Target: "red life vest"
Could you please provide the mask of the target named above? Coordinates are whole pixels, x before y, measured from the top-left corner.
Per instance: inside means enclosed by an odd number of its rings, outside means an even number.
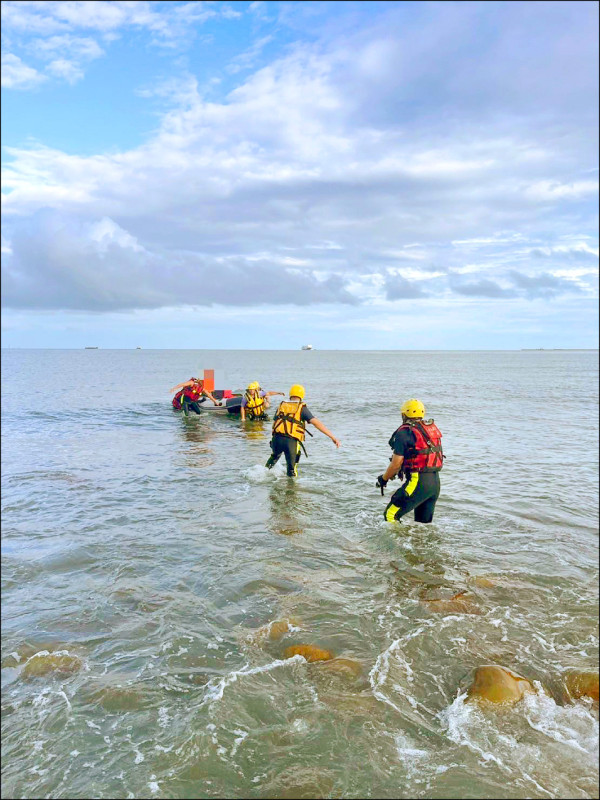
[[[436,472],[442,469],[444,456],[442,450],[441,440],[442,435],[433,420],[416,420],[404,423],[399,427],[390,440],[390,446],[394,446],[395,437],[401,430],[411,430],[415,436],[415,443],[406,454],[401,468],[403,472],[410,473]]]
[[[194,378],[189,379],[194,382],[191,386],[187,386],[174,397],[172,401],[172,404],[175,409],[180,410],[182,406],[183,397],[187,397],[190,401],[196,401],[200,399],[204,392],[204,383],[201,379]]]

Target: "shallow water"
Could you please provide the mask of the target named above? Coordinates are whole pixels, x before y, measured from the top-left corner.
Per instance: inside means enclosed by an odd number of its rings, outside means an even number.
[[[565,703],[562,674],[570,668],[598,670],[598,352],[498,352],[6,351],[2,352],[2,794],[11,797],[360,797],[497,798],[598,796],[598,707],[589,700]],[[343,442],[339,451],[315,429],[296,482],[284,478],[283,464],[266,472],[270,426],[207,416],[186,418],[171,411],[168,388],[207,367],[221,369],[234,390],[257,378],[266,389],[286,391],[293,382],[305,383],[309,407]],[[399,423],[398,405],[409,396],[421,397],[443,432],[446,461],[434,524],[385,523],[375,478],[388,464],[388,438]],[[483,710],[463,701],[474,666],[499,663],[532,680],[539,691],[513,707]],[[81,669],[27,678],[27,660],[44,649],[79,658]],[[440,613],[422,601],[468,589],[480,614]],[[315,662],[283,657],[286,646],[309,643],[357,663]],[[268,624],[286,618],[293,622],[281,639],[269,639]],[[492,585],[474,585],[475,576],[485,576]]]

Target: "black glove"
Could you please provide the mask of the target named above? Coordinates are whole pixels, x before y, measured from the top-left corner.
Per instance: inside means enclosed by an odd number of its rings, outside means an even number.
[[[382,474],[378,476],[376,483],[376,487],[380,487],[381,492],[382,497],[384,493],[384,489],[387,485],[388,481],[383,478],[383,474]]]

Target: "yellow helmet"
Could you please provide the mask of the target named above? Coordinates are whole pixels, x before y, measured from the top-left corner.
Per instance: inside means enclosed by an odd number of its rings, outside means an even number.
[[[302,400],[305,396],[305,390],[303,386],[298,384],[294,384],[290,389],[289,394],[290,397],[295,396],[299,397]]]
[[[408,418],[423,418],[425,415],[425,407],[423,403],[416,399],[408,399],[401,407],[401,413]]]
[[[255,390],[260,388],[260,385],[258,381],[253,381],[247,386],[247,390]]]

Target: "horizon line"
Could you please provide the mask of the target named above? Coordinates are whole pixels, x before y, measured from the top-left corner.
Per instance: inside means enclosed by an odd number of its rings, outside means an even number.
[[[513,348],[452,348],[448,349],[438,348],[388,348],[384,349],[370,348],[314,348],[310,351],[304,351],[300,348],[186,348],[164,347],[112,347],[90,346],[66,347],[47,347],[25,346],[21,347],[7,346],[0,348],[0,350],[70,350],[74,351],[87,350],[102,350],[111,351],[115,350],[132,351],[138,350],[159,351],[187,351],[236,352],[242,351],[247,352],[554,352],[577,351],[598,351],[600,347],[582,347],[560,348],[545,347]]]

